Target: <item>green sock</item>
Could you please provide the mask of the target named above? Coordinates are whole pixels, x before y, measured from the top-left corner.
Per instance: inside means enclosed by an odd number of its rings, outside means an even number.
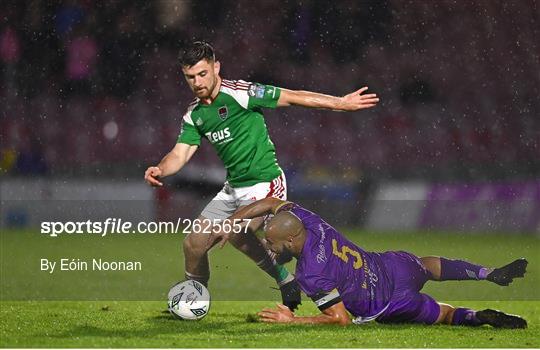
[[[279,286],[281,286],[293,280],[294,276],[287,270],[285,266],[281,265],[277,265],[275,266],[278,272],[278,276],[276,280]]]
[[[274,278],[279,286],[281,286],[293,280],[294,276],[282,265],[276,264],[274,260],[269,257],[267,257],[261,261],[257,264],[263,271],[267,272],[270,276]]]

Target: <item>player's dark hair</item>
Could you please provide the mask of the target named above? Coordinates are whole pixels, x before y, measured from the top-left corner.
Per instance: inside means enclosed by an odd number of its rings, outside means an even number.
[[[189,67],[194,65],[198,62],[204,59],[211,61],[215,61],[215,55],[213,47],[209,43],[202,41],[195,41],[185,46],[183,50],[180,52],[179,59],[181,65]]]

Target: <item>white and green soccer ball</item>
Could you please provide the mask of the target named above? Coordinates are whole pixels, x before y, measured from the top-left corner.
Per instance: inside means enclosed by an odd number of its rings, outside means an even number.
[[[207,288],[202,284],[193,280],[188,280],[175,284],[170,290],[168,294],[168,311],[174,316],[186,320],[199,320],[203,318],[208,314],[210,306],[210,294]]]

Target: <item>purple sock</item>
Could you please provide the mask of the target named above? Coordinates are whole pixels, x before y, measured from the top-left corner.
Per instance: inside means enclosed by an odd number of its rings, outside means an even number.
[[[476,312],[473,310],[466,308],[457,308],[454,313],[452,320],[452,325],[478,326],[482,324],[478,319],[476,316]]]
[[[441,274],[440,281],[451,280],[481,280],[486,279],[487,274],[492,270],[482,266],[473,264],[465,261],[448,259],[442,257],[440,258],[441,264]]]

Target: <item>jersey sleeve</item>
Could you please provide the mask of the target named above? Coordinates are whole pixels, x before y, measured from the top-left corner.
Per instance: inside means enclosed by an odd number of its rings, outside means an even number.
[[[182,143],[190,145],[201,145],[201,136],[196,126],[195,126],[191,117],[191,113],[193,108],[190,107],[184,116],[182,122],[180,133],[177,139],[177,143]]]
[[[308,276],[304,279],[298,281],[301,288],[307,296],[311,298],[312,300],[321,311],[326,309],[342,301],[341,297],[336,287],[335,283],[323,277],[319,274],[316,275]]]
[[[248,93],[248,109],[269,108],[277,108],[277,103],[281,93],[281,89],[277,87],[269,85],[265,85],[257,83],[250,83],[247,93]]]

